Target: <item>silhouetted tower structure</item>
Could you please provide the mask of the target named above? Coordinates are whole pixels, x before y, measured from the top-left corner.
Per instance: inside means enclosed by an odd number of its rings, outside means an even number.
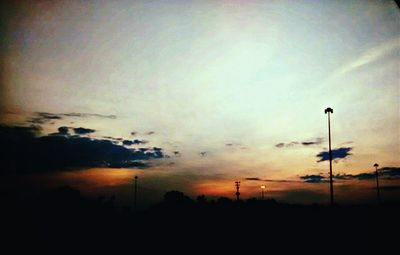
[[[240,198],[240,191],[239,193],[240,185],[240,181],[236,181],[235,183],[236,189],[236,193],[235,193],[237,200],[238,202]]]
[[[138,176],[135,176],[134,179],[135,180],[134,187],[134,211],[138,210],[137,209],[137,184]]]
[[[376,184],[377,194],[377,198],[379,205],[381,202],[380,195],[379,180],[378,167],[380,166],[376,163],[374,164],[376,176]]]
[[[329,143],[329,156],[330,174],[330,202],[332,206],[334,203],[333,183],[332,168],[332,158],[331,141],[331,137],[330,118],[330,114],[333,114],[333,109],[329,107],[325,109],[325,114],[328,114],[328,125]]]

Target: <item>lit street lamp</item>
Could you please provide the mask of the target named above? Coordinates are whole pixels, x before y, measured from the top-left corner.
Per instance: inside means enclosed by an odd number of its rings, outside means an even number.
[[[261,192],[262,200],[264,200],[264,191],[266,187],[267,186],[263,185],[261,187]]]

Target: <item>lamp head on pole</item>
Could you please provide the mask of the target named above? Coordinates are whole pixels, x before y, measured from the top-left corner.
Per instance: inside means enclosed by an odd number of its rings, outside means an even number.
[[[333,109],[329,107],[325,109],[325,114],[329,113],[327,112],[333,113]]]
[[[134,176],[134,179],[138,179],[138,176]]]
[[[375,162],[374,167],[378,168],[376,167],[379,167],[379,164],[376,163]]]

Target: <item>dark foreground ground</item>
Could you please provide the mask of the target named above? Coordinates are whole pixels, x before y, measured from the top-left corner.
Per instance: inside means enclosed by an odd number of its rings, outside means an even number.
[[[112,199],[87,200],[81,197],[79,191],[65,187],[45,193],[38,198],[32,199],[3,193],[0,222],[2,231],[1,246],[2,254],[175,254],[179,253],[188,254],[200,253],[213,254],[227,254],[234,252],[245,254],[281,254],[287,252],[303,254],[313,253],[320,254],[335,252],[339,254],[357,253],[398,254],[399,241],[400,205],[386,204],[379,206],[337,206],[333,207],[314,205],[306,206],[279,204],[272,200],[261,201],[255,199],[237,202],[226,199],[221,199],[215,202],[208,202],[202,199],[194,202],[177,191],[169,193],[164,201],[146,211],[134,212],[128,208],[118,208],[113,206]]]

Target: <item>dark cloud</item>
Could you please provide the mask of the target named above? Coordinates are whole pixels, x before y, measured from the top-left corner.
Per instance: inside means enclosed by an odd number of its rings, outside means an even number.
[[[244,149],[242,148],[246,149],[245,148],[242,144],[238,143],[226,143],[225,146],[232,148],[237,148]]]
[[[317,138],[313,141],[305,141],[301,142],[302,145],[307,146],[314,145],[318,145],[322,143],[323,142],[323,138]]]
[[[137,139],[133,140],[123,140],[123,144],[128,146],[133,145],[144,144],[148,143],[148,142],[144,140],[140,140]]]
[[[136,144],[144,144],[148,143],[148,141],[135,139],[134,141],[133,139],[133,143]]]
[[[27,121],[30,123],[40,124],[44,124],[49,122],[53,120],[59,120],[64,118],[62,117],[83,117],[81,118],[90,117],[94,117],[105,118],[114,119],[117,117],[114,115],[105,115],[94,113],[62,113],[56,114],[58,113],[39,112],[35,112],[33,117],[32,117]]]
[[[244,180],[257,181],[261,181],[263,180],[257,177],[249,177],[251,178],[247,178]]]
[[[0,148],[0,159],[2,163],[2,172],[13,172],[15,173],[48,171],[57,170],[82,168],[97,167],[148,167],[149,163],[147,161],[164,157],[162,149],[157,147],[149,148],[130,149],[123,146],[115,144],[108,140],[90,139],[92,138],[77,136],[39,136],[39,130],[34,127],[20,127],[0,126],[0,142],[2,145]]]
[[[334,175],[333,178],[340,180],[348,180],[353,178],[353,175],[347,174],[336,174],[338,175]]]
[[[134,131],[130,133],[133,137],[134,136],[138,133]]]
[[[292,147],[298,145],[309,146],[313,145],[317,145],[321,144],[324,140],[323,138],[315,138],[315,139],[303,141],[301,142],[296,141],[292,141],[288,143],[284,143],[282,142],[275,145],[275,147],[279,148],[288,147]]]
[[[332,152],[332,159],[341,159],[346,158],[351,155],[353,155],[349,152],[354,148],[350,147],[341,147],[343,148],[333,149]],[[316,155],[319,159],[317,162],[321,162],[329,160],[329,151],[323,151]]]
[[[299,142],[295,141],[291,141],[293,142],[285,143],[279,143],[275,145],[275,147],[280,148],[287,147],[291,147],[299,144]]]
[[[115,141],[121,141],[124,139],[120,138],[117,138],[109,136],[103,136],[103,138]]]
[[[376,174],[373,170],[372,172],[366,172],[353,175],[354,174],[338,174],[334,176],[335,179],[344,180],[350,180],[354,179],[361,180],[375,179],[376,178]],[[385,168],[378,169],[378,173],[380,177],[380,178],[387,179],[396,179],[400,178],[400,167],[383,167]]]
[[[94,113],[66,113],[62,114],[57,114],[61,116],[76,117],[84,117],[82,118],[89,117],[93,117],[104,118],[115,119],[117,118],[116,115],[106,115]]]
[[[43,112],[36,112],[34,117],[30,118],[28,121],[28,122],[36,124],[43,124],[51,121],[57,119],[62,119],[62,117],[56,114],[49,113]]]
[[[148,132],[146,134],[148,135],[152,135],[156,133],[153,131]]]
[[[80,127],[78,128],[73,128],[74,132],[79,135],[92,133],[96,131],[93,129],[86,128]]]
[[[361,174],[353,175],[346,175],[352,178],[350,179],[356,179],[360,180],[373,179],[376,177],[375,173],[359,173]]]
[[[389,179],[394,177],[396,178],[400,178],[400,167],[386,167],[379,169],[380,174]]]
[[[124,140],[122,141],[123,145],[129,146],[134,144],[133,143],[133,142],[129,140]]]
[[[69,131],[69,128],[65,126],[61,126],[63,127],[59,127],[58,130],[59,134],[68,135]]]
[[[305,181],[305,182],[310,183],[320,183],[325,182],[327,181],[324,176],[320,175],[304,175],[306,176],[301,176],[299,177]]]
[[[180,157],[181,155],[182,154],[178,151],[175,151],[173,152],[176,157]]]
[[[203,157],[205,157],[207,154],[207,152],[205,151],[201,152],[198,154]]]
[[[374,179],[376,178],[376,174],[373,170],[372,172],[365,172],[357,174],[348,174],[342,173],[334,175],[333,178],[336,180],[369,180]],[[385,179],[396,179],[400,178],[400,167],[385,167],[381,169],[378,169],[378,171],[380,178]],[[301,176],[299,177],[307,182],[317,183],[320,182],[324,182],[328,181],[328,178],[322,175],[304,175],[306,176]]]

